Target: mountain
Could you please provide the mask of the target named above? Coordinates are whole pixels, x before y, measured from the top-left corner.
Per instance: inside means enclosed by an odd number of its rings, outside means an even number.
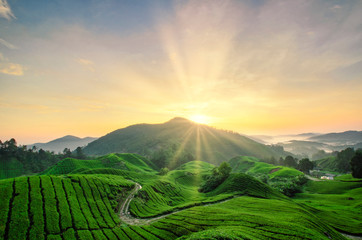
[[[254,140],[264,144],[276,144],[280,142],[285,142],[293,140],[305,140],[311,137],[317,136],[321,134],[318,133],[300,133],[302,134],[298,134],[278,135],[274,136],[264,135],[259,135],[247,136]]]
[[[232,131],[220,130],[206,125],[198,124],[183,118],[175,118],[167,122],[160,124],[138,124],[134,125],[114,131],[88,144],[83,150],[85,154],[92,155],[103,155],[111,153],[124,153],[122,152],[135,153],[149,157],[160,167],[167,166],[172,168],[184,163],[195,159],[215,163],[226,161],[233,157],[241,155],[253,156],[263,158],[278,157],[288,155],[282,149],[264,145]]]
[[[57,153],[58,152],[62,152],[65,148],[69,148],[72,151],[76,149],[78,147],[82,147],[93,141],[97,139],[97,138],[90,137],[80,138],[75,136],[69,135],[62,137],[51,141],[46,143],[36,143],[28,146],[28,148],[32,148],[34,146],[38,149],[42,148],[44,150],[53,151]]]
[[[293,140],[286,142],[278,143],[278,145],[283,146],[283,148],[287,151],[292,153],[303,157],[307,157],[311,158],[313,154],[317,153],[318,151],[323,150],[330,152],[334,150],[333,149],[330,145],[318,142],[308,141]]]
[[[335,133],[331,133],[310,137],[309,136],[308,140],[315,141],[332,144],[335,145],[353,145],[362,142],[362,131],[344,131],[346,132]]]

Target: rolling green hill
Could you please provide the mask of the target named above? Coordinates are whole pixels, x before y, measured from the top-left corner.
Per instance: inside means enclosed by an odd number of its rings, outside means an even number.
[[[0,239],[65,239],[126,239],[139,240],[148,239],[280,239],[346,239],[312,212],[316,210],[311,207],[305,208],[299,205],[250,176],[240,173],[231,174],[228,179],[213,191],[206,194],[197,192],[204,176],[210,173],[214,166],[206,162],[192,161],[181,166],[163,176],[157,175],[155,171],[145,171],[139,174],[133,169],[128,170],[116,169],[114,173],[128,173],[127,180],[124,176],[97,174],[98,168],[90,168],[84,172],[95,171],[91,174],[46,175],[0,180]],[[134,220],[126,223],[121,221],[117,214],[121,204],[133,192],[134,182],[139,182],[142,186],[130,203],[130,211]],[[142,161],[134,165],[141,166]]]
[[[44,171],[43,174],[59,174],[80,173],[88,171],[94,169],[116,169],[129,171],[142,172],[155,172],[154,168],[156,168],[153,163],[146,159],[136,154],[109,154],[93,160],[83,160],[68,158],[62,160],[50,168]]]
[[[118,152],[131,152],[150,157],[160,168],[166,166],[173,168],[191,160],[201,160],[216,164],[226,161],[233,157],[241,155],[254,156],[264,158],[286,156],[285,152],[279,149],[264,145],[256,142],[244,136],[230,131],[220,130],[204,125],[198,124],[182,118],[175,118],[163,124],[138,124],[114,131],[88,144],[84,149],[84,153],[91,155],[101,155]]]
[[[328,157],[314,161],[316,165],[317,166],[324,170],[331,171],[335,171],[337,168],[337,158],[335,156],[331,156],[329,157]]]
[[[306,206],[311,207],[311,212],[322,219],[324,219],[335,228],[343,232],[348,232],[357,235],[362,236],[362,218],[361,214],[362,210],[362,179],[353,179],[350,174],[336,178],[339,180],[315,181],[311,181],[307,184],[303,193],[296,194],[293,200]]]
[[[114,197],[119,193],[126,193],[134,184],[120,177],[110,176],[93,176],[73,175],[57,177],[43,175],[45,176],[20,177],[13,179],[1,180],[0,203],[1,210],[0,215],[0,239],[11,239],[15,240],[26,239],[103,239],[107,237],[110,239],[118,239],[115,235],[122,236],[122,229],[113,230],[116,226],[120,224],[120,220],[115,213],[114,208],[117,208],[118,199]]]
[[[229,163],[232,168],[233,173],[234,172],[239,172],[246,173],[251,175],[260,174],[268,175],[270,179],[274,178],[275,177],[294,177],[299,176],[304,174],[296,169],[283,166],[277,166],[263,162],[261,162],[258,158],[252,157],[242,156],[238,156],[240,157],[236,157],[229,160]]]

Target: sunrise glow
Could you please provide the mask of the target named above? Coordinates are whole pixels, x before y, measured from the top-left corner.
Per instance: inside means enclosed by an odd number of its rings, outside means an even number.
[[[278,134],[308,132],[334,132],[354,129],[359,130],[362,125],[362,113],[360,109],[362,85],[362,54],[360,29],[362,2],[300,1],[198,1],[194,0],[161,2],[147,1],[139,3],[135,1],[66,1],[59,4],[53,1],[30,4],[19,1],[5,1],[0,16],[0,87],[1,141],[14,137],[21,143],[30,143],[49,140],[69,134],[82,137],[89,136],[99,137],[111,131],[137,123],[163,123],[176,116],[186,117],[193,121],[247,134]]]
[[[210,118],[204,115],[192,115],[191,117],[190,115],[190,120],[197,123],[202,124],[210,124]]]

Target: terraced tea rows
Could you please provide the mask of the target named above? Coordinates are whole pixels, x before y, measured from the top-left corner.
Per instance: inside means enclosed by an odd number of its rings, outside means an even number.
[[[0,209],[4,209],[0,214],[0,239],[20,240],[25,239],[55,239],[59,240],[76,239],[133,239],[207,239],[214,238],[244,239],[346,239],[315,215],[315,209],[299,205],[252,177],[241,173],[233,173],[213,191],[206,193],[197,192],[204,175],[212,169],[212,165],[196,161],[186,164],[162,177],[154,172],[125,170],[108,168],[80,170],[84,174],[52,176],[48,175],[24,177],[0,181]],[[118,215],[119,208],[126,199],[130,206],[130,211],[134,218],[141,217],[146,218],[136,225],[131,221],[121,221]],[[135,191],[135,182],[142,184],[142,189]]]
[[[100,236],[108,236],[108,238],[113,235],[113,229],[121,223],[110,203],[108,194],[111,194],[111,188],[117,186],[117,190],[125,192],[132,187],[132,183],[128,182],[120,177],[116,178],[108,177],[73,175],[68,177],[44,176],[23,177],[1,181],[1,202],[0,225],[1,223],[0,239],[91,239],[89,236],[96,239]]]
[[[150,161],[136,154],[122,153],[124,154],[110,154],[100,157],[96,159],[88,160],[82,160],[70,158],[67,158],[59,162],[52,167],[43,172],[43,174],[62,174],[79,173],[96,169],[105,169],[122,170],[139,172],[152,173],[157,173],[154,169],[156,167]]]

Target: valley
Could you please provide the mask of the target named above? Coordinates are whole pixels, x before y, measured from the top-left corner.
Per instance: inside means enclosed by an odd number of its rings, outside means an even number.
[[[155,170],[144,162],[140,156],[133,154],[109,154],[101,157],[97,160],[87,160],[65,159],[40,175],[1,180],[1,209],[7,209],[1,213],[1,239],[210,239],[214,238],[237,239],[346,239],[340,232],[358,236],[362,234],[360,211],[362,199],[362,181],[323,181],[324,186],[318,186],[319,182],[308,182],[305,193],[296,194],[294,198],[289,198],[264,183],[242,172],[264,172],[272,175],[280,172],[278,176],[291,177],[298,173],[274,166],[278,171],[269,171],[273,167],[254,158],[234,158],[229,161],[232,170],[227,179],[213,190],[206,193],[199,192],[200,183],[214,169],[214,165],[199,161],[188,162],[162,176]],[[85,161],[82,166],[76,161]],[[94,161],[93,165],[86,161]]]
[[[334,156],[312,162],[307,159],[299,160],[280,148],[260,144],[234,133],[215,129],[183,119],[177,118],[163,124],[155,125],[135,125],[122,129],[98,139],[84,148],[79,148],[75,151],[56,154],[41,149],[37,151],[16,145],[15,139],[2,143],[0,159],[3,163],[1,171],[0,191],[0,239],[54,239],[58,240],[79,239],[133,239],[331,239],[359,239],[362,235],[362,180],[349,174],[335,172],[345,166],[349,159],[360,154],[352,149],[343,150]],[[111,152],[112,145],[105,145],[111,135],[113,144],[125,150],[149,152],[147,156],[119,151],[102,155],[87,155],[91,149],[100,149],[99,145],[108,147],[103,150]],[[324,180],[317,174],[334,174],[334,180]],[[149,136],[144,141],[138,142],[143,136]],[[212,153],[215,158],[208,158]],[[129,141],[138,147],[131,146]],[[33,162],[25,162],[30,158]]]

